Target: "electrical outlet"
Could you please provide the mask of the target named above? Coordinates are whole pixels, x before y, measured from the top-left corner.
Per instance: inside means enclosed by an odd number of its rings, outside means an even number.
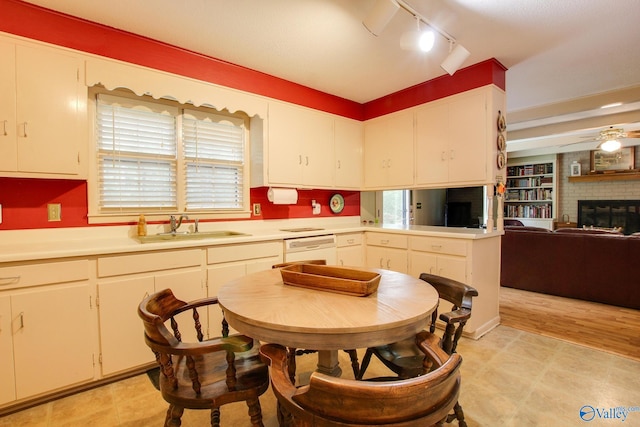
[[[258,203],[254,203],[253,206],[253,214],[256,215],[256,216],[261,214],[261,205]]]
[[[48,203],[47,208],[48,221],[61,221],[61,204],[49,204]]]

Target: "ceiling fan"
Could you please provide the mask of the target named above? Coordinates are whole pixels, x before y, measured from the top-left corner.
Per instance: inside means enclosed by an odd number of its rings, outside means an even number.
[[[640,138],[640,130],[635,130],[626,132],[621,128],[616,128],[612,126],[608,128],[601,130],[597,136],[593,137],[585,137],[597,141],[601,141],[597,148],[604,151],[611,152],[616,151],[622,147],[622,142],[619,140],[626,138]]]

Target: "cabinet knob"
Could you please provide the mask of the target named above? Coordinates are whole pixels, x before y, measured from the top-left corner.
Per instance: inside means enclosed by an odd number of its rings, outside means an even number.
[[[13,276],[9,277],[0,277],[0,286],[13,284],[19,282],[21,276]]]
[[[7,128],[7,120],[3,120],[3,135],[6,136],[8,135]]]

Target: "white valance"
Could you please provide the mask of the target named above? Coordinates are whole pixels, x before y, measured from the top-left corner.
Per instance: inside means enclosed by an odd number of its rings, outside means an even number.
[[[124,88],[128,89],[140,96],[149,95],[156,99],[162,98],[175,100],[183,104],[189,103],[195,106],[205,106],[220,110],[226,109],[232,113],[242,111],[251,117],[256,115],[266,119],[268,104],[267,99],[257,95],[153,69],[112,60],[96,58],[86,60],[86,85],[89,87],[100,84],[109,90]]]

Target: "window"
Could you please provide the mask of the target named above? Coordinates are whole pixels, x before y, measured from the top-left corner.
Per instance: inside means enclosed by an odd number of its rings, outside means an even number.
[[[178,103],[154,102],[132,97],[98,93],[96,99],[96,152],[95,183],[91,188],[95,193],[92,197],[90,217],[116,217],[120,220],[129,220],[141,212],[147,215],[183,212],[194,212],[216,217],[238,217],[243,213],[248,215],[247,154],[246,150],[247,120],[240,115],[228,115],[208,109],[183,109]]]
[[[382,223],[389,225],[410,225],[410,190],[388,190],[386,191],[382,191],[382,204],[383,210]]]

